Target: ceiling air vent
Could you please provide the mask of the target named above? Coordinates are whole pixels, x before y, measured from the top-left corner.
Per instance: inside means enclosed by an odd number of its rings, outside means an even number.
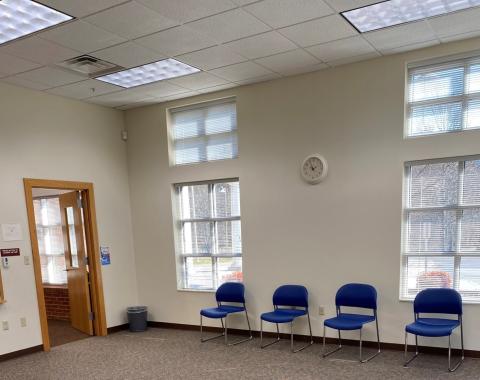
[[[90,77],[94,77],[125,69],[122,67],[114,64],[88,55],[84,55],[82,56],[76,57],[65,61],[58,64],[62,67],[74,72],[89,76]]]

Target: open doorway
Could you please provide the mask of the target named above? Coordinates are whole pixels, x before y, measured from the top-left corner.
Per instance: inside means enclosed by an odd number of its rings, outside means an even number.
[[[106,335],[106,327],[98,249],[93,192],[93,184],[73,182],[24,179],[37,292],[44,350],[48,351],[50,347],[67,343],[94,335]]]

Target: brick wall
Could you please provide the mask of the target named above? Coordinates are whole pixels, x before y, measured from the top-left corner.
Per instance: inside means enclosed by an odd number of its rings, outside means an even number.
[[[57,287],[44,287],[44,291],[46,308],[47,318],[57,320],[70,320],[70,316],[69,297],[67,288]]]

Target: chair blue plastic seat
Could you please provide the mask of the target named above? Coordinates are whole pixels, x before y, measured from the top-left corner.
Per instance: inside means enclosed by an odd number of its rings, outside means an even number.
[[[423,290],[418,293],[414,301],[414,315],[415,321],[405,327],[405,367],[419,355],[418,344],[418,336],[431,337],[443,337],[448,336],[448,370],[453,373],[464,361],[463,327],[462,318],[463,313],[461,296],[455,289],[441,288],[432,288]],[[460,327],[461,337],[461,347],[462,353],[461,358],[453,368],[451,365],[451,336],[456,327]],[[415,346],[416,348],[414,356],[407,360],[408,344],[408,333],[415,335]],[[435,314],[444,314],[457,315],[457,319],[443,318],[424,318],[420,317],[420,313]]]
[[[201,315],[205,317],[211,318],[213,319],[224,318],[229,314],[246,311],[244,307],[240,307],[227,305],[222,305],[219,307],[202,309],[200,312]]]
[[[323,335],[323,356],[324,358],[336,352],[342,348],[341,337],[341,331],[346,330],[359,330],[359,359],[361,363],[367,362],[378,355],[381,351],[379,333],[377,314],[377,292],[373,286],[365,284],[357,284],[353,283],[344,285],[338,290],[335,299],[337,315],[338,316],[324,320]],[[363,359],[362,352],[362,330],[364,325],[375,321],[377,335],[378,351],[366,359]],[[338,331],[338,339],[339,343],[336,348],[326,353],[326,327],[334,329]],[[341,313],[341,307],[351,307],[369,309],[373,311],[373,315],[345,313]]]
[[[280,341],[279,324],[286,323],[290,323],[290,333],[291,351],[294,353],[298,352],[313,344],[312,332],[308,308],[308,291],[304,286],[298,285],[282,285],[276,289],[273,295],[273,299],[274,311],[263,313],[260,318],[261,324],[261,347],[262,349]],[[293,336],[293,323],[295,319],[305,315],[307,316],[310,334],[310,342],[307,344],[297,349],[294,349]],[[277,339],[274,341],[263,345],[263,321],[264,321],[276,324],[277,332]]]
[[[296,309],[278,309],[271,312],[264,313],[261,315],[261,319],[272,323],[287,323],[292,322],[296,318],[304,315],[308,313],[304,310]]]
[[[337,317],[331,318],[324,321],[325,326],[329,327],[333,329],[342,330],[356,330],[361,329],[364,324],[375,321],[375,317],[373,316],[358,314],[340,313]]]
[[[202,343],[214,339],[224,336],[226,345],[234,345],[253,339],[244,297],[245,287],[240,283],[228,282],[223,284],[217,289],[216,294],[217,307],[201,309],[200,312],[200,338]],[[238,313],[240,312],[245,312],[249,333],[249,337],[245,339],[230,343],[228,341],[227,318],[229,314]],[[203,317],[214,319],[220,319],[223,331],[222,334],[205,339],[203,337]],[[221,304],[224,302],[242,304],[242,306],[239,306],[227,304]]]

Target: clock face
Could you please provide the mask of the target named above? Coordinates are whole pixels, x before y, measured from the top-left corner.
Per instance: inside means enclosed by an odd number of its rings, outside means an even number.
[[[301,169],[301,174],[304,179],[308,182],[313,184],[319,182],[325,178],[327,171],[327,164],[325,160],[322,156],[316,155],[311,155],[306,158],[303,162]]]

